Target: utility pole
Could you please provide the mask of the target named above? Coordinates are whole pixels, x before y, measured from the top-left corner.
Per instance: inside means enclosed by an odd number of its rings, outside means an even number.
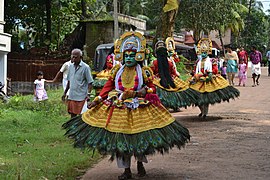
[[[114,40],[118,39],[119,35],[118,28],[118,11],[117,4],[117,0],[113,0],[114,10]]]

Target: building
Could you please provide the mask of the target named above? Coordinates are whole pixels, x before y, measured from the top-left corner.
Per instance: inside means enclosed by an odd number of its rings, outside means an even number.
[[[6,80],[7,78],[7,54],[10,52],[11,48],[11,35],[6,33],[4,33],[4,23],[5,25],[4,18],[4,0],[0,0],[0,82],[4,83],[6,86],[7,82]],[[7,89],[5,85],[4,91],[5,93]]]
[[[85,24],[85,43],[87,55],[91,58],[95,56],[95,50],[98,45],[103,44],[113,43],[114,41],[114,22],[113,17],[105,20],[92,20],[80,22]],[[146,21],[133,17],[118,13],[118,21],[119,27],[118,31],[120,35],[124,33],[126,31],[136,31],[141,33],[144,34],[146,30]]]

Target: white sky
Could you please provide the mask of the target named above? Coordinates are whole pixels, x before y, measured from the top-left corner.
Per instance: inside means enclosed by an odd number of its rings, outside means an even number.
[[[261,0],[262,3],[264,8],[264,12],[266,12],[266,10],[270,9],[270,5],[269,7],[270,3],[270,0]]]

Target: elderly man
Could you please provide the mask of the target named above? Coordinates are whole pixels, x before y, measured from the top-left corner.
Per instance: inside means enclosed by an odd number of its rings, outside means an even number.
[[[87,98],[88,92],[90,92],[92,88],[92,85],[93,79],[91,75],[91,71],[89,65],[82,61],[82,51],[79,49],[73,49],[71,53],[71,58],[73,62],[73,63],[69,68],[67,79],[68,81],[67,86],[62,97],[62,100],[65,100],[68,91],[69,89],[68,104],[68,112],[71,116],[71,118],[72,118],[80,114],[81,114],[82,109]]]

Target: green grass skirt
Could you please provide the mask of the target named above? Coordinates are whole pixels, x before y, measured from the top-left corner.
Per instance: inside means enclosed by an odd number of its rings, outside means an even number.
[[[169,152],[169,149],[176,147],[180,148],[184,146],[190,139],[190,135],[188,129],[184,127],[176,121],[162,128],[158,128],[145,131],[140,133],[132,134],[117,133],[108,131],[104,128],[94,127],[85,123],[82,119],[81,115],[74,118],[63,124],[62,128],[66,129],[65,135],[70,138],[74,139],[74,147],[79,148],[84,148],[95,149],[99,151],[99,153],[106,155],[111,155],[112,160],[116,157],[114,156],[120,157],[126,155],[133,155],[136,157],[144,155],[150,155],[158,152],[163,154],[165,152]]]
[[[240,91],[232,86],[226,86],[228,87],[211,92],[209,92],[201,93],[200,98],[200,100],[197,105],[209,104],[213,104],[218,103],[225,102],[227,101],[228,103],[230,99],[234,99],[240,96]]]
[[[167,91],[164,89],[162,89],[157,86],[156,89],[157,94],[160,99],[162,104],[167,108],[177,109],[178,108],[185,107],[193,105],[198,104],[200,96],[200,93],[190,88],[187,89],[183,91],[175,92],[171,91]]]

